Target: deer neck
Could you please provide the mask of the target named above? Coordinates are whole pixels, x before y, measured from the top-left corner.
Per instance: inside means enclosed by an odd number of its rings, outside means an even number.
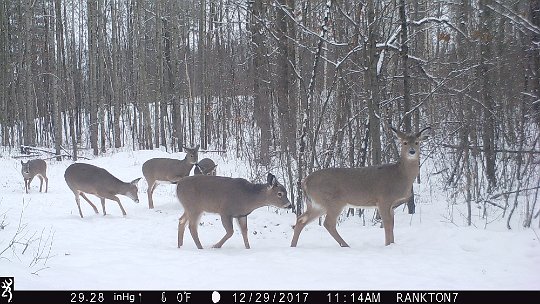
[[[129,189],[130,183],[126,183],[118,179],[119,180],[116,180],[109,182],[111,186],[113,186],[117,189],[117,193],[123,195],[127,195],[125,194],[129,192]]]
[[[399,171],[405,176],[408,181],[414,181],[414,179],[418,176],[419,172],[419,159],[418,157],[414,157],[412,158],[402,155],[397,165],[398,165]]]
[[[185,168],[190,170],[187,172],[191,171],[192,168],[196,165],[198,164],[196,164],[190,163],[187,158],[184,158],[181,162],[181,167],[185,167]]]
[[[253,197],[252,202],[254,203],[253,206],[253,210],[263,206],[266,206],[267,204],[265,192],[267,191],[268,185],[266,184],[253,184],[252,186],[254,191],[252,193]]]

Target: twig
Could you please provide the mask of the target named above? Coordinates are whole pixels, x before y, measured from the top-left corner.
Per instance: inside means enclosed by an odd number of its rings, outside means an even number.
[[[534,228],[535,227],[531,227],[531,228],[535,234],[536,236],[537,241],[540,242],[540,237],[537,232]]]
[[[37,157],[41,155],[39,154],[29,154],[27,155],[21,155],[17,156],[13,156],[11,157],[17,159],[22,158],[28,158]]]
[[[497,149],[496,149],[492,151],[498,153],[511,153],[522,154],[520,153],[527,154],[540,154],[540,151],[532,150],[528,151],[520,150]],[[443,147],[454,149],[461,149],[476,150],[480,152],[485,152],[485,150],[480,146],[470,146],[462,147],[464,146],[446,144],[442,144]]]
[[[228,151],[222,150],[199,150],[199,153],[225,153]]]
[[[73,155],[68,152],[65,148],[61,147],[61,149],[66,153],[64,154],[56,154],[56,152],[54,152],[39,148],[28,146],[22,145],[20,146],[21,150],[21,153],[23,153],[31,151],[36,151],[44,153],[50,154],[53,156],[43,159],[46,160],[53,159],[59,157],[68,158],[72,159]],[[27,154],[16,156],[12,156],[12,158],[26,158],[37,157],[41,156],[41,155],[37,153],[33,153],[31,154]],[[82,156],[77,155],[78,158],[83,159],[89,160],[89,158]]]

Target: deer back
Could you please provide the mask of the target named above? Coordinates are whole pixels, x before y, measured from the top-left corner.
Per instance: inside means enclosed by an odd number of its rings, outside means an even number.
[[[201,175],[185,177],[177,183],[177,196],[187,212],[197,212],[202,211],[237,217],[249,215],[253,210],[266,205],[271,205],[283,208],[290,205],[287,195],[286,189],[274,179],[271,183],[263,184],[255,184],[241,178],[233,178],[217,176]]]
[[[325,169],[314,172],[307,177],[303,184],[303,189],[306,194],[314,203],[331,201],[335,204],[344,206],[348,204],[353,205],[369,207],[375,207],[377,203],[390,200],[392,202],[406,195],[410,190],[410,185],[408,180],[403,178],[397,164],[388,164],[390,165],[373,166],[361,168],[333,168]]]
[[[118,194],[125,195],[138,202],[138,193],[137,183],[140,178],[136,179],[129,183],[123,182],[104,169],[93,165],[82,163],[74,163],[67,168],[64,175],[66,182],[71,190],[75,192],[78,191],[96,195],[102,197],[106,194],[114,195]]]
[[[188,176],[192,168],[198,161],[198,146],[194,148],[185,148],[186,152],[185,158],[181,160],[168,158],[153,158],[145,162],[142,167],[143,174],[147,180],[153,180],[174,182],[180,178]]]

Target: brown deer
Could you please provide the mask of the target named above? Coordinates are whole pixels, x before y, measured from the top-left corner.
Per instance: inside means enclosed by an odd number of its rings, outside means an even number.
[[[25,184],[25,190],[27,194],[30,188],[30,184],[34,177],[37,175],[40,180],[40,192],[42,192],[43,179],[45,181],[46,187],[45,192],[49,191],[48,190],[48,179],[46,175],[47,165],[45,161],[41,159],[28,160],[25,164],[22,160],[21,163],[22,167],[21,172],[23,176]]]
[[[381,216],[385,232],[385,246],[395,242],[393,233],[394,223],[393,208],[402,203],[411,196],[412,185],[419,172],[419,142],[429,137],[422,133],[430,128],[428,127],[415,134],[405,134],[391,127],[394,132],[401,142],[401,153],[400,160],[396,163],[358,168],[332,168],[324,169],[311,173],[303,182],[302,186],[307,199],[307,207],[305,212],[297,218],[291,247],[296,247],[300,233],[305,226],[319,216],[326,214],[324,226],[341,247],[349,247],[336,230],[337,219],[346,205],[365,207],[377,207]]]
[[[216,175],[216,170],[217,166],[212,160],[208,158],[205,158],[201,160],[195,165],[194,171],[194,175]]]
[[[218,213],[221,217],[222,223],[226,231],[225,236],[212,248],[220,248],[233,234],[233,218],[237,219],[241,230],[246,250],[250,248],[247,231],[247,216],[257,208],[268,205],[284,208],[292,207],[287,195],[287,191],[277,180],[274,175],[268,173],[266,184],[253,184],[244,179],[205,175],[199,175],[187,177],[180,180],[177,185],[177,195],[184,208],[184,214],[179,218],[178,231],[178,247],[183,246],[183,237],[186,223],[189,223],[189,229],[197,248],[202,249],[197,230],[200,217],[203,212]]]
[[[180,179],[189,175],[192,168],[198,161],[198,153],[199,145],[195,146],[197,147],[191,148],[184,147],[186,154],[185,158],[182,160],[166,158],[153,158],[145,162],[142,167],[143,174],[148,184],[148,198],[149,208],[153,209],[154,207],[152,195],[158,183],[175,183]]]
[[[125,183],[114,176],[104,169],[93,165],[82,163],[74,163],[67,168],[64,175],[66,182],[71,190],[73,191],[81,218],[84,218],[81,209],[79,196],[81,196],[87,201],[97,214],[99,213],[95,205],[88,199],[84,193],[92,194],[100,198],[103,211],[103,215],[106,215],[105,206],[105,199],[109,199],[117,202],[124,216],[127,215],[119,199],[116,195],[120,194],[128,197],[139,204],[137,184],[140,178],[135,179],[129,183]]]

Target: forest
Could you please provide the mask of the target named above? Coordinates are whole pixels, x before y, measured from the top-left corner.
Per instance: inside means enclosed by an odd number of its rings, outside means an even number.
[[[73,0],[13,0],[0,3],[0,132],[3,152],[32,146],[51,150],[56,159],[77,158],[83,150],[97,156],[127,149],[138,150],[159,148],[172,153],[199,144],[202,150],[233,154],[249,162],[252,178],[260,178],[270,171],[278,172],[295,203],[295,213],[302,212],[301,181],[312,171],[330,167],[359,167],[387,163],[398,159],[399,148],[389,126],[413,133],[431,126],[430,140],[423,143],[421,164],[432,166],[431,175],[417,177],[423,183],[435,176],[442,181],[450,203],[466,206],[466,222],[471,225],[471,217],[480,210],[483,217],[495,213],[508,223],[516,210],[523,214],[522,226],[530,227],[534,219],[540,184],[540,129],[540,0],[467,0],[445,1],[409,0],[322,0]],[[409,212],[414,212],[414,201],[410,201]]]

